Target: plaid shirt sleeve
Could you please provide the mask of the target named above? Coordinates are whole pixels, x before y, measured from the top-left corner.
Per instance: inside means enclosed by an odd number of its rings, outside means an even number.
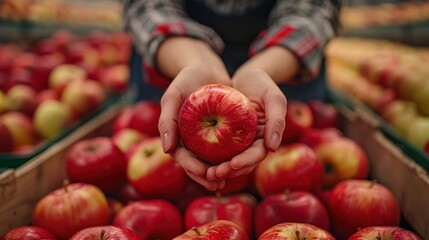
[[[298,1],[280,0],[271,13],[269,20],[269,25],[267,29],[261,33],[252,45],[250,51],[250,56],[264,49],[274,45],[280,45],[285,47],[292,51],[300,60],[305,70],[302,73],[302,80],[314,78],[319,74],[323,53],[323,48],[329,39],[335,35],[335,31],[339,25],[338,18],[340,4],[339,1],[319,0],[302,0]]]
[[[144,69],[147,75],[146,78],[151,84],[165,88],[168,86],[171,80],[160,74],[156,67],[155,55],[158,48],[165,39],[170,36],[187,36],[205,41],[219,54],[224,48],[224,44],[221,38],[217,35],[215,31],[188,18],[183,8],[182,1],[178,0],[124,0],[124,28],[132,33],[133,40],[136,48],[143,56]]]

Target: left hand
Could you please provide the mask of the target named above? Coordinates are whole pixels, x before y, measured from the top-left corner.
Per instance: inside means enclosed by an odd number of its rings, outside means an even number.
[[[285,127],[286,105],[287,103],[286,98],[277,85],[270,77],[267,73],[259,69],[244,69],[241,71],[237,71],[232,80],[232,86],[248,97],[253,104],[257,112],[258,120],[257,132],[254,143],[250,147],[240,154],[234,157],[229,161],[207,168],[207,180],[217,180],[236,177],[241,175],[250,173],[254,170],[258,163],[265,159],[269,151],[276,151],[281,142],[283,132]]]

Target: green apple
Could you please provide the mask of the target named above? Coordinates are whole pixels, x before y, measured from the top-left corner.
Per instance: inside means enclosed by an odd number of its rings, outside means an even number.
[[[429,140],[429,117],[425,116],[426,117],[419,117],[415,119],[412,123],[410,121],[409,125],[410,125],[405,133],[405,138],[408,140],[419,149],[423,149],[425,145]]]
[[[429,81],[425,81],[424,83],[420,84],[419,88],[413,93],[412,99],[417,105],[419,110],[426,115],[429,115]]]
[[[65,130],[72,122],[73,117],[71,109],[65,104],[56,100],[47,100],[40,104],[37,108],[34,115],[33,119],[33,123],[37,133],[43,138],[48,139],[54,137]]]

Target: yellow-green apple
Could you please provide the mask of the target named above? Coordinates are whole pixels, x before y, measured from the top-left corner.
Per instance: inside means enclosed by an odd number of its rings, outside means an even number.
[[[161,111],[161,107],[160,107],[159,103],[148,101],[143,100],[136,103],[132,108],[132,114],[129,120],[129,125],[128,127],[136,130],[144,134],[146,134],[152,137],[159,136],[158,123]]]
[[[306,129],[312,128],[314,122],[314,118],[311,111],[310,107],[306,103],[296,100],[289,100],[287,106],[287,113],[285,118],[286,124],[282,137],[282,143],[290,143],[294,142],[298,139],[300,134]]]
[[[100,70],[99,76],[99,80],[103,85],[109,92],[118,93],[120,93],[126,90],[128,86],[129,81],[130,71],[129,66],[124,64],[116,64],[118,65],[107,66],[104,68]]]
[[[284,222],[285,223],[280,223],[270,228],[263,233],[258,239],[259,240],[319,240],[335,240],[335,238],[327,231],[321,228],[315,226],[311,224],[302,223],[298,223]]]
[[[372,226],[398,226],[400,222],[400,211],[398,203],[392,192],[384,185],[367,180],[359,180],[353,179],[343,181],[338,184],[332,189],[328,202],[328,209],[331,219],[332,234],[339,239],[346,239],[361,228]]]
[[[199,158],[211,164],[218,164],[222,162],[228,161],[245,150],[253,143],[256,134],[257,120],[256,112],[251,102],[245,95],[231,87],[219,84],[209,84],[198,89],[189,95],[187,99],[183,102],[179,115],[178,126],[180,137],[186,147]]]
[[[406,100],[395,100],[383,108],[380,113],[382,117],[396,129],[400,133],[405,134],[406,130],[411,124],[414,120],[419,114],[417,109],[417,105],[413,102]]]
[[[0,89],[0,114],[6,110],[7,105],[5,93]],[[1,85],[0,87],[1,89]]]
[[[83,80],[79,81],[74,81],[68,84],[65,87],[61,96],[61,101],[71,107],[74,112],[79,116],[84,116],[90,113],[100,107],[104,101],[106,97],[106,93],[102,85],[98,82],[90,80]]]
[[[117,132],[113,133],[112,137],[111,138],[114,144],[124,153],[125,153],[131,149],[131,147],[147,138],[148,138],[148,136],[136,130],[129,128],[124,128]]]
[[[108,224],[109,220],[109,207],[105,196],[100,189],[93,185],[81,183],[66,184],[62,187],[49,193],[39,200],[33,210],[32,215],[32,225],[46,229],[59,239],[67,239],[77,232],[88,227],[104,225]]]
[[[104,43],[97,47],[98,52],[100,59],[101,64],[105,66],[113,65],[117,63],[118,63],[118,51],[116,47],[109,43]]]
[[[316,192],[320,190],[322,186],[323,172],[323,167],[322,163],[311,148],[304,144],[300,143],[280,146],[276,152],[270,152],[267,156],[256,168],[255,173],[255,183],[259,193],[263,196],[265,196],[276,193],[282,193],[286,190],[301,190],[305,191]]]
[[[31,226],[20,226],[22,227],[17,227],[10,230],[2,237],[0,237],[0,239],[5,240],[42,240],[40,239],[47,240],[56,240],[56,239],[50,232],[45,229],[39,227]]]
[[[425,145],[429,140],[429,117],[427,116],[421,116],[416,118],[415,118],[413,122],[411,122],[406,130],[405,134],[405,138],[413,144],[413,145],[422,150],[425,146]]]
[[[324,167],[323,182],[323,187],[331,187],[340,182],[347,179],[364,179],[368,177],[369,167],[368,159],[365,151],[353,139],[342,137],[331,141],[326,141],[317,145],[313,149],[318,159],[322,161]]]
[[[133,114],[133,110],[132,107],[125,107],[118,115],[115,119],[113,125],[113,133],[115,133],[125,128],[129,128],[130,121]]]
[[[13,139],[12,135],[10,131],[3,123],[1,117],[0,118],[0,142],[1,140],[0,149],[0,153],[3,152],[9,152],[11,151],[14,144],[13,143]]]
[[[372,90],[368,92],[366,97],[365,104],[375,111],[377,113],[381,113],[383,110],[385,106],[386,106],[397,99],[397,95],[395,91],[391,89],[384,89],[378,86],[374,86]]]
[[[73,114],[71,108],[65,104],[56,100],[48,100],[43,102],[37,107],[33,117],[33,124],[36,131],[38,135],[45,139],[49,139],[54,137],[63,132],[73,123]]]
[[[420,90],[422,86],[427,79],[423,77],[413,73],[410,73],[405,76],[401,76],[399,77],[395,80],[396,84],[395,84],[394,88],[400,97],[404,99],[412,99],[416,93]]]
[[[299,142],[303,143],[313,148],[322,143],[328,141],[332,141],[343,136],[340,130],[336,128],[326,128],[320,129],[314,128],[310,128],[302,132],[299,138]]]
[[[76,233],[67,240],[108,240],[106,239],[113,240],[145,240],[139,236],[136,232],[128,228],[124,227],[118,227],[110,225],[103,226],[99,226],[89,227],[81,230]]]
[[[142,200],[129,203],[120,210],[115,217],[113,223],[114,226],[119,226],[126,227],[135,231],[144,239],[150,239],[169,240],[180,234],[183,230],[183,222],[181,214],[175,205],[163,199],[152,199],[150,200]]]
[[[28,115],[32,116],[37,106],[37,93],[34,89],[27,85],[19,84],[21,85],[16,85],[10,88],[6,94],[7,108],[8,111],[18,111]]]
[[[71,82],[78,80],[85,80],[86,78],[86,73],[84,69],[78,66],[71,64],[61,64],[53,69],[50,74],[49,76],[48,83],[49,88],[53,89],[59,93],[61,94],[66,85],[67,85]]]
[[[412,96],[411,98],[416,104],[421,112],[426,115],[429,115],[429,81],[425,81],[424,83],[420,85],[418,89],[417,88],[415,92],[412,92]]]
[[[337,110],[333,104],[326,103],[320,100],[311,100],[307,102],[307,104],[311,111],[313,118],[313,128],[338,128],[339,126],[339,115],[337,111]]]
[[[222,196],[202,196],[195,199],[189,204],[185,212],[184,220],[185,224],[185,229],[189,229],[193,227],[197,227],[216,220],[227,220],[233,222],[241,227],[246,232],[248,236],[253,236],[253,213],[256,206],[256,200],[252,195],[244,193],[239,193],[235,194]]]
[[[160,137],[152,137],[144,140],[133,148],[133,153],[130,154],[127,167],[127,172],[128,182],[143,196],[155,198],[164,198],[172,200],[179,198],[182,194],[185,186],[186,174],[182,168],[167,154],[163,151]]]
[[[382,240],[386,239],[393,240],[422,240],[417,234],[409,230],[400,227],[394,226],[372,226],[361,229],[348,238],[348,240]]]
[[[182,234],[174,238],[173,240],[249,240],[249,238],[244,230],[238,225],[230,221],[224,220],[216,220],[197,227],[193,227]]]
[[[280,223],[286,222],[307,223],[319,227],[328,231],[330,230],[330,222],[328,212],[326,208],[320,200],[314,195],[305,191],[297,191],[287,192],[283,193],[273,194],[266,197],[258,204],[256,208],[254,222],[255,220],[255,227],[257,236],[259,236],[268,229]]]
[[[66,169],[67,175],[72,182],[80,182],[93,184],[101,189],[104,193],[109,194],[116,193],[119,189],[126,181],[126,161],[124,155],[118,147],[113,142],[110,137],[102,137],[98,137],[82,140],[74,144],[68,152],[66,159]]]
[[[11,133],[14,145],[15,146],[30,144],[34,142],[36,138],[36,133],[33,125],[32,120],[29,116],[24,114],[20,112],[10,111],[12,112],[7,112],[2,114],[1,118],[3,123],[10,132]]]

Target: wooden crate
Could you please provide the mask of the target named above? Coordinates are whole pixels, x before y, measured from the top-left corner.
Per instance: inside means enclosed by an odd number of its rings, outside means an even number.
[[[111,106],[80,127],[67,137],[55,144],[45,151],[18,168],[7,170],[0,175],[0,236],[12,228],[30,224],[32,212],[33,208],[39,199],[49,192],[61,187],[63,182],[66,178],[65,159],[69,148],[78,141],[87,138],[98,136],[105,136],[110,135],[114,119],[122,108],[122,104],[118,103]]]
[[[421,235],[423,239],[429,239],[429,212],[427,205],[429,202],[429,177],[427,171],[411,159],[391,142],[379,129],[377,120],[375,119],[364,110],[356,109],[354,113],[347,109],[339,107],[343,119],[342,124],[342,128],[345,134],[360,144],[367,153],[370,161],[370,178],[374,179],[386,186],[393,192],[399,203],[402,215],[405,219],[417,233]]]

